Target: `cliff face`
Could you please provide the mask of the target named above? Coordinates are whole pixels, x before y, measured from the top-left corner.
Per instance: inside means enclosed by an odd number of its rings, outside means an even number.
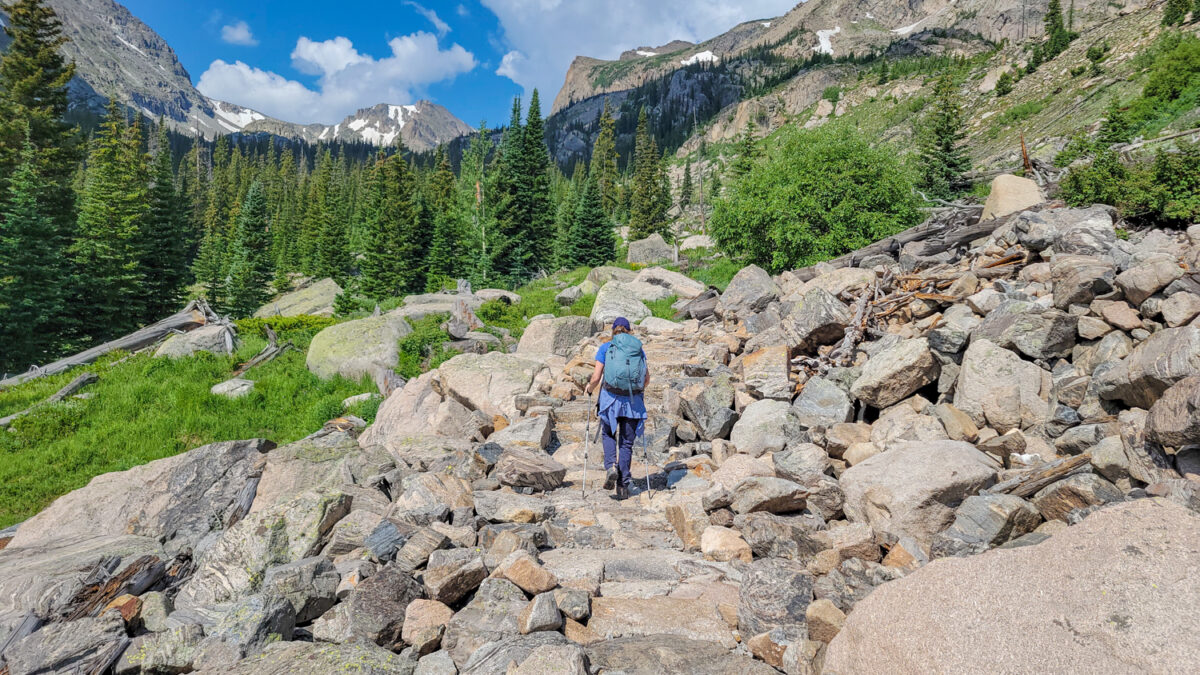
[[[808,0],[781,17],[746,22],[721,35],[696,45],[678,42],[660,50],[641,48],[625,52],[619,60],[610,62],[580,55],[572,64],[554,104],[553,113],[598,95],[631,89],[697,62],[714,62],[739,57],[750,50],[770,45],[779,56],[803,59],[817,52],[839,56],[881,49],[908,36],[937,29],[954,29],[978,35],[995,43],[1005,39],[1019,41],[1042,34],[1045,3],[1014,0]],[[1074,29],[1083,29],[1113,16],[1146,6],[1149,0],[1075,0],[1073,13]]]

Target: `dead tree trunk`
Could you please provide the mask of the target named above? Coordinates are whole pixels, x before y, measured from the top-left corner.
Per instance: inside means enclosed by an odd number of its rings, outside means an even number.
[[[60,373],[77,366],[89,364],[110,353],[117,351],[135,351],[154,344],[175,332],[186,332],[214,322],[221,322],[220,318],[207,304],[202,298],[191,302],[179,313],[125,336],[52,363],[0,381],[0,390],[49,375]]]
[[[56,393],[45,400],[34,405],[22,411],[0,419],[0,428],[6,427],[16,419],[29,413],[44,405],[59,402],[72,395],[85,386],[95,382],[98,378],[94,373],[83,373],[77,377]]]

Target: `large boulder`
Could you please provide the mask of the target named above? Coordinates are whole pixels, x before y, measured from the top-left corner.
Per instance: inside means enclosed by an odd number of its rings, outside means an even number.
[[[806,292],[803,298],[784,320],[785,337],[789,347],[806,351],[811,351],[822,345],[830,344],[842,339],[852,319],[849,308],[834,296],[821,288],[815,288]]]
[[[775,675],[778,671],[766,664],[743,654],[732,653],[718,642],[680,638],[676,635],[654,635],[600,640],[587,646],[588,661],[598,673],[628,673],[632,675],[653,675],[659,673],[687,673],[695,675]]]
[[[717,308],[717,314],[723,317],[728,315],[744,317],[763,311],[772,302],[778,299],[780,290],[767,272],[756,265],[751,265],[742,269],[735,275],[722,295]]]
[[[447,624],[442,644],[457,665],[463,666],[476,650],[488,643],[519,635],[519,616],[527,603],[525,594],[519,587],[505,579],[489,579],[484,581],[471,601],[453,616]]]
[[[836,424],[848,422],[853,416],[854,406],[846,392],[836,384],[825,378],[813,377],[806,382],[803,389],[793,402],[792,409],[801,426],[808,428],[829,428]]]
[[[1003,348],[1016,350],[1030,358],[1047,360],[1052,358],[1068,356],[1075,344],[1079,318],[1058,309],[1043,309],[1034,303],[1022,301],[1005,301],[988,314],[971,336],[972,340],[988,340]]]
[[[339,376],[356,381],[366,376],[374,376],[381,370],[395,369],[399,361],[399,340],[413,331],[410,325],[402,318],[386,315],[337,324],[323,330],[314,337],[310,345],[306,360],[308,369],[323,380]]]
[[[1103,509],[1036,546],[990,551],[978,556],[937,560],[902,579],[883,585],[856,606],[826,654],[825,671],[848,675],[863,673],[1072,672],[1192,672],[1200,658],[1200,634],[1180,628],[1200,623],[1200,584],[1184,582],[1200,567],[1200,548],[1180,543],[1200,541],[1200,517],[1181,506],[1162,500],[1140,500]]]
[[[333,305],[338,295],[342,294],[342,289],[333,279],[322,279],[302,289],[287,293],[259,308],[253,315],[257,318],[267,318],[277,316],[287,317],[304,315],[333,316]]]
[[[704,440],[711,440],[726,437],[731,430],[738,416],[732,409],[735,392],[732,384],[728,377],[718,377],[688,385],[680,394],[682,412],[686,418],[694,424]]]
[[[324,675],[345,670],[350,666],[357,675],[392,675],[398,672],[408,672],[400,669],[401,660],[395,653],[370,643],[332,644],[328,643],[295,641],[291,642],[280,642],[270,645],[260,654],[253,658],[242,661],[224,671],[229,675]]]
[[[412,576],[410,572],[397,564],[389,564],[359,584],[344,601],[318,619],[313,625],[312,631],[315,638],[322,641],[339,643],[357,641],[377,644],[388,649],[397,650],[403,647],[402,637],[405,617],[408,606],[423,595],[424,589]]]
[[[1161,290],[1184,274],[1184,269],[1176,262],[1161,257],[1130,268],[1115,277],[1116,284],[1123,292],[1127,300],[1135,306],[1139,305],[1152,295]]]
[[[514,400],[516,396],[530,392],[538,375],[546,367],[542,361],[521,355],[492,352],[485,354],[465,354],[454,357],[440,367],[438,378],[444,393],[462,402],[472,409],[481,411],[490,416],[503,415],[511,419],[516,419],[518,411]]]
[[[117,647],[125,637],[124,621],[118,611],[108,611],[100,615],[66,623],[53,623],[11,644],[6,644],[4,672],[27,674],[46,673],[88,672],[88,668],[95,668],[96,654]]]
[[[900,442],[889,449],[847,469],[839,480],[845,495],[844,511],[849,520],[869,523],[876,530],[901,536],[908,535],[925,544],[954,521],[955,510],[968,497],[994,484],[1000,465],[968,443],[956,441]]]
[[[240,518],[251,505],[242,496],[248,491],[251,497],[259,475],[257,465],[274,445],[264,439],[216,443],[124,471],[105,474],[93,478],[88,485],[61,497],[22,525],[8,547],[13,548],[47,545],[78,537],[97,537],[133,534],[163,540],[171,550],[193,549],[209,534]]]
[[[801,432],[800,424],[788,403],[784,401],[765,399],[750,404],[743,412],[741,417],[734,425],[730,435],[730,440],[740,452],[756,457],[781,450],[798,437]]]
[[[258,512],[310,490],[338,486],[346,482],[343,466],[346,458],[352,454],[357,455],[362,452],[357,440],[351,432],[336,432],[329,433],[321,432],[268,453],[250,512]]]
[[[1194,375],[1178,382],[1168,389],[1150,410],[1146,423],[1146,437],[1150,441],[1174,448],[1180,448],[1186,445],[1200,443],[1200,375]]]
[[[1051,276],[1054,304],[1057,308],[1065,310],[1074,305],[1088,305],[1097,297],[1111,291],[1115,282],[1115,268],[1110,259],[1094,256],[1066,255],[1056,255],[1051,262]]]
[[[610,281],[625,282],[633,281],[637,277],[638,273],[628,269],[614,266],[600,266],[589,271],[585,281],[594,284],[595,289],[598,289]]]
[[[587,317],[570,316],[533,321],[526,327],[517,349],[518,353],[533,354],[552,354],[560,356],[569,356],[580,342],[590,336],[593,330],[593,321]]]
[[[269,568],[307,558],[319,553],[330,530],[350,511],[351,498],[346,493],[334,491],[325,493],[310,492],[262,511],[249,515],[224,532],[197,560],[195,573],[180,589],[175,599],[176,606],[181,608],[202,606],[226,601],[257,591]]]
[[[360,435],[360,445],[365,448],[374,445],[386,445],[392,440],[415,434],[434,432],[433,419],[443,399],[433,388],[433,380],[437,375],[435,370],[407,382],[401,390],[395,391],[381,403],[374,423]]]
[[[672,261],[674,257],[674,249],[668,245],[660,234],[656,233],[644,239],[630,242],[628,246],[627,262],[633,264],[649,264]]]
[[[1165,391],[1177,382],[1200,371],[1200,325],[1166,329],[1155,333],[1139,345],[1124,359],[1111,368],[1096,376],[1095,383],[1101,399],[1120,400],[1130,406],[1146,409],[1151,407]]]
[[[874,355],[863,368],[860,376],[851,387],[851,394],[866,404],[879,408],[889,407],[908,397],[922,387],[936,380],[940,372],[940,365],[930,350],[928,340],[922,338],[903,341]]]
[[[201,352],[206,352],[216,354],[229,354],[232,341],[229,329],[222,325],[212,324],[184,333],[171,335],[155,352],[156,357],[182,358]]]
[[[750,391],[757,394],[763,398],[787,401],[792,398],[794,384],[791,379],[791,368],[788,349],[785,345],[780,344],[765,347],[743,355],[740,359],[742,380]]]
[[[615,318],[624,317],[635,323],[647,317],[651,316],[651,312],[641,300],[623,284],[618,282],[608,282],[601,287],[596,297],[590,316],[594,325],[602,328],[609,325]]]
[[[651,267],[639,271],[633,281],[639,283],[651,286],[655,286],[665,289],[668,297],[676,297],[686,299],[692,299],[702,294],[707,290],[707,286],[680,273],[659,267]]]
[[[1022,360],[1018,355],[987,340],[978,340],[972,342],[964,355],[956,386],[953,404],[980,427],[991,426],[1002,434],[1013,429],[1029,428],[1045,420],[1049,414],[1050,374],[1032,363]]]
[[[1007,174],[1003,174],[993,179],[990,192],[980,219],[984,221],[1003,217],[1030,208],[1039,204],[1044,200],[1039,186],[1035,181],[1025,178]]]

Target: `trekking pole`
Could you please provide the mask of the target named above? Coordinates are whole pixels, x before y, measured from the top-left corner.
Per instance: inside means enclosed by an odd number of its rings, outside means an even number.
[[[647,410],[647,418],[645,423],[647,427],[643,432],[643,450],[644,462],[646,469],[646,477],[647,493],[652,500],[653,495],[650,480],[650,467],[648,455],[648,429],[650,412]]]
[[[586,499],[586,486],[588,467],[589,449],[591,438],[590,427],[592,418],[592,414],[594,406],[591,403],[591,399],[589,396],[589,404],[587,422],[585,429],[585,463],[584,472],[581,483],[581,497]]]

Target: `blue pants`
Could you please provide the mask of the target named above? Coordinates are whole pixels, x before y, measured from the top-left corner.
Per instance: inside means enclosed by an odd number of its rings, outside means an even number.
[[[614,466],[617,466],[619,483],[626,484],[631,482],[630,471],[633,447],[636,438],[638,425],[641,420],[625,417],[618,417],[618,429],[612,429],[606,424],[602,422],[602,441],[604,452],[604,465],[606,471]],[[619,435],[619,458],[617,431]]]

